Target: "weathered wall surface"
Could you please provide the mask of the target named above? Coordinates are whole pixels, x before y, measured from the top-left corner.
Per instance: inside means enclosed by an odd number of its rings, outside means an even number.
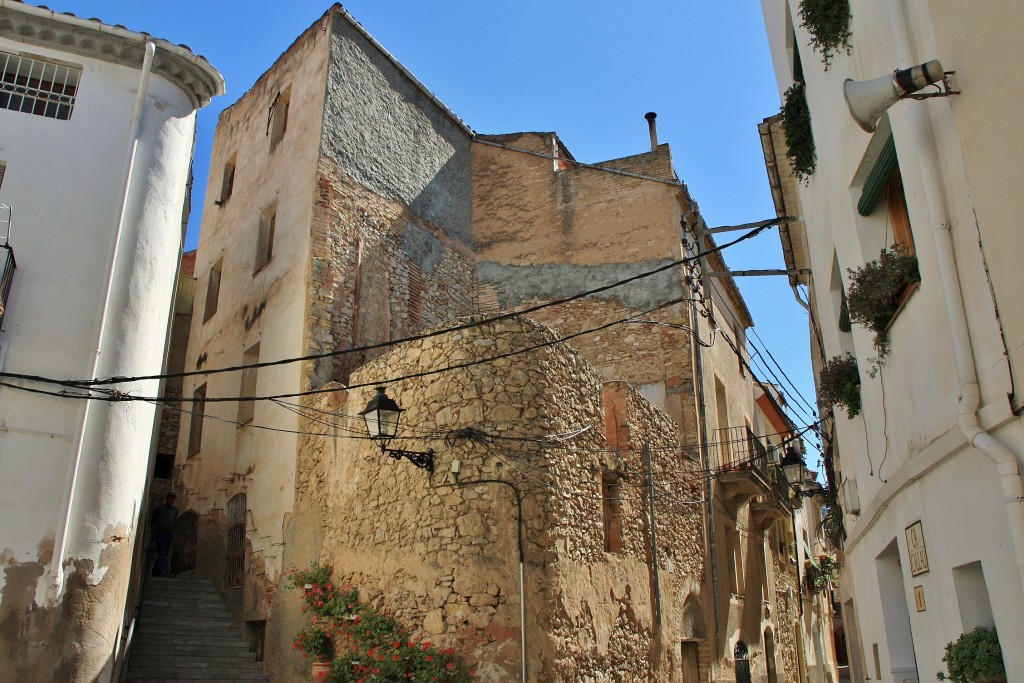
[[[196,263],[197,292],[185,368],[190,371],[237,366],[246,361],[246,352],[259,345],[258,361],[297,357],[304,353],[306,291],[309,276],[310,228],[316,191],[316,174],[329,42],[323,30],[327,17],[313,24],[240,100],[223,112],[218,123]],[[280,543],[292,508],[297,415],[265,400],[254,403],[252,421],[240,426],[239,402],[230,401],[185,406],[205,412],[199,450],[190,453],[191,414],[185,417],[177,449],[176,488],[180,512],[191,510],[200,515],[196,572],[224,584],[228,501],[237,494],[246,493],[245,582],[225,592],[238,620],[265,620],[269,608],[260,586],[276,577],[281,565]],[[243,392],[241,371],[186,378],[182,392],[186,401],[204,383],[207,398],[236,398]],[[257,370],[254,391],[257,395],[299,389],[301,369],[297,363]],[[261,265],[258,255],[262,221],[271,214],[276,218],[271,259]],[[287,97],[287,124],[276,145],[271,134],[275,121],[286,115],[281,102]],[[213,269],[221,269],[215,311],[209,305]],[[225,188],[226,168],[235,167],[229,191]]]
[[[404,204],[425,221],[454,238],[466,241],[470,239],[472,185],[469,136],[464,126],[434,100],[346,18],[332,11],[331,44],[321,154],[332,158],[360,184],[381,196]]]
[[[558,162],[480,143],[474,147],[474,245],[478,256],[475,271],[478,282],[477,309],[481,312],[504,310],[544,302],[587,291],[666,266],[682,256],[680,217],[690,204],[685,188],[573,165],[553,133],[525,133],[486,138],[511,147],[560,156]],[[692,335],[678,327],[624,324],[574,338],[573,343],[607,380],[626,380],[672,416],[681,427],[680,443],[695,442],[696,412],[693,400]],[[560,334],[568,335],[638,316],[643,320],[691,327],[689,306],[669,304],[686,297],[682,268],[672,267],[660,273],[561,306],[530,313]],[[667,145],[651,152],[607,162],[603,166],[673,181],[675,177]]]
[[[305,427],[326,432],[325,437],[305,437],[300,453],[296,516],[288,540],[288,558],[297,567],[312,561],[332,564],[339,580],[354,583],[364,595],[436,643],[456,647],[475,663],[482,680],[501,681],[517,678],[520,662],[516,508],[512,492],[502,484],[471,483],[484,478],[513,481],[523,493],[523,527],[526,567],[527,660],[531,680],[671,680],[678,668],[678,638],[702,634],[703,627],[683,601],[700,600],[702,526],[695,464],[677,457],[677,428],[671,420],[623,384],[601,386],[601,380],[579,354],[565,346],[541,348],[507,358],[486,360],[498,354],[552,340],[551,331],[521,318],[405,344],[360,369],[351,376],[353,389],[328,394],[308,407],[325,413],[311,415]],[[363,438],[358,413],[370,397],[375,382],[387,382],[389,394],[404,407],[401,447],[438,451],[435,475],[385,457]],[[271,628],[274,669],[294,681],[305,673],[299,657],[288,651],[298,621],[294,596],[279,590],[274,617],[288,628]],[[662,616],[660,628],[652,599],[651,524],[644,449],[651,446]],[[612,504],[621,523],[622,548],[605,552],[605,504]],[[482,364],[406,380],[396,378],[473,360]],[[618,483],[614,500],[602,501],[602,482],[608,476]],[[448,472],[453,459],[462,460],[461,487]]]
[[[467,247],[413,212],[406,205],[381,196],[359,184],[329,157],[320,157],[319,177],[312,229],[312,270],[308,307],[307,354],[372,345],[418,333],[422,329],[470,312],[472,304],[473,256]],[[314,364],[308,383],[315,388],[329,381],[347,382],[352,370],[383,351],[373,350],[320,359]]]

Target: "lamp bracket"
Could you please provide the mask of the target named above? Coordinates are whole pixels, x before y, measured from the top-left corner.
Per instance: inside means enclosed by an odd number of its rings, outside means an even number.
[[[426,469],[431,475],[434,470],[434,451],[431,449],[424,452],[413,451],[398,449],[389,449],[382,445],[381,449],[383,453],[397,460],[404,458],[408,459],[413,465],[421,469]]]

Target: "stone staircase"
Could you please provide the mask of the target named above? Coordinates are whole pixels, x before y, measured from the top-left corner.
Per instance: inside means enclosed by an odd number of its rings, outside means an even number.
[[[209,580],[147,577],[143,589],[140,616],[136,624],[124,683],[181,683],[195,681],[207,683],[243,681],[253,683],[271,680],[248,647],[226,609],[218,591]]]

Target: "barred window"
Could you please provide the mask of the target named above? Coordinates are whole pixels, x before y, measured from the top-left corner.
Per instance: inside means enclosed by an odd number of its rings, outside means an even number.
[[[245,493],[239,493],[231,498],[228,502],[228,518],[227,541],[225,564],[225,587],[238,587],[243,585],[245,569],[245,550],[247,511],[247,498]]]
[[[82,71],[76,67],[58,64],[29,57],[0,51],[0,109],[13,110],[66,121],[71,116]]]

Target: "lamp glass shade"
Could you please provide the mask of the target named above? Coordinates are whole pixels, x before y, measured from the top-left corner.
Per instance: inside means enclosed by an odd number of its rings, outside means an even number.
[[[805,478],[805,464],[803,459],[799,453],[795,448],[790,448],[780,464],[784,472],[789,483],[796,485],[802,485]]]
[[[395,437],[398,427],[400,415],[403,411],[394,400],[387,396],[383,387],[377,387],[375,395],[360,414],[364,417],[370,438],[377,440],[388,440]]]

